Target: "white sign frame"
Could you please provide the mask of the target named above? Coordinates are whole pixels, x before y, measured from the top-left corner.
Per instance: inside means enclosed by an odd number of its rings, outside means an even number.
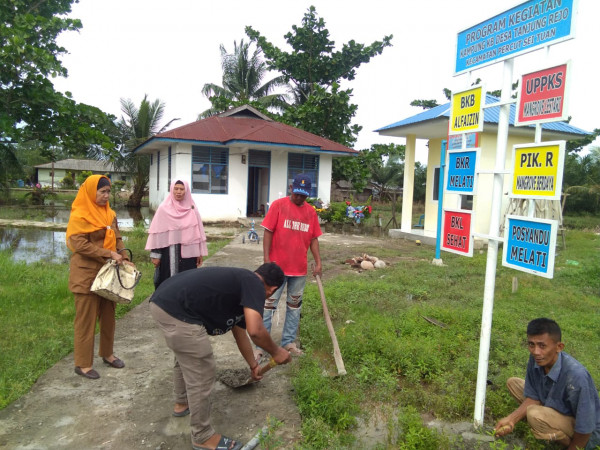
[[[555,258],[558,224],[557,220],[534,218],[512,215],[507,215],[505,222],[505,232],[503,248],[502,265],[513,269],[532,274],[546,278],[552,279],[553,277]],[[509,253],[509,248],[513,247],[509,238],[510,234],[510,224],[512,220],[517,220],[523,222],[533,222],[543,224],[550,225],[550,232],[549,241],[547,247],[547,271],[543,272],[538,270],[529,269],[520,265],[508,262],[507,257]]]
[[[467,195],[476,195],[477,191],[478,181],[478,175],[481,156],[481,148],[466,148],[465,149],[455,150],[447,150],[447,158],[445,166],[444,189],[444,193],[452,194]],[[470,191],[457,190],[448,188],[450,181],[450,163],[452,154],[467,153],[475,153],[475,159],[476,157],[475,166],[473,169],[473,185]]]
[[[511,162],[511,175],[510,188],[508,196],[510,198],[538,199],[543,200],[561,200],[562,192],[562,186],[564,169],[565,155],[566,141],[546,141],[538,143],[518,144],[514,145],[512,149]],[[550,146],[558,146],[558,165],[556,175],[554,182],[556,187],[554,195],[517,194],[514,193],[513,189],[515,178],[515,169],[517,165],[516,154],[518,149],[522,149],[542,147],[548,147]]]
[[[519,87],[514,120],[514,126],[522,126],[561,121],[566,121],[568,118],[571,80],[572,76],[572,66],[571,59],[567,61],[559,64],[555,64],[549,67],[522,75],[519,81]],[[526,121],[519,121],[519,111],[521,110],[522,96],[522,92],[525,88],[524,81],[524,77],[540,72],[558,67],[564,65],[566,66],[564,94],[563,96],[561,116],[549,118]]]

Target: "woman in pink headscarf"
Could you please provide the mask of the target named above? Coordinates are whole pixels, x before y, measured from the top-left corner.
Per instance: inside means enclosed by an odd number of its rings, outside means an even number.
[[[206,237],[199,212],[192,198],[189,184],[185,181],[177,180],[172,183],[169,195],[165,199],[158,208],[153,218],[149,231],[149,235],[145,249],[151,251],[150,257],[155,267],[154,283],[156,288],[166,279],[180,272],[202,266],[203,257],[208,254],[206,242]]]

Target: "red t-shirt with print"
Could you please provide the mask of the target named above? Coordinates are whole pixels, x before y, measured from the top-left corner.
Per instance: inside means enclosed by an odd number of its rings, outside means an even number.
[[[274,232],[269,254],[270,261],[278,264],[286,276],[305,276],[307,272],[307,252],[313,239],[322,235],[317,214],[312,206],[305,201],[300,207],[293,203],[288,196],[274,201],[271,205],[265,218],[261,224],[265,229]]]

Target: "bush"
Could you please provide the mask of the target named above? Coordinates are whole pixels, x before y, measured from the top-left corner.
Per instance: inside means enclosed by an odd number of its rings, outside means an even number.
[[[71,172],[67,172],[66,176],[60,181],[61,187],[64,189],[75,189],[75,183],[73,175]]]
[[[32,191],[25,194],[25,197],[29,197],[29,202],[34,205],[44,205],[47,198],[55,198],[58,196],[48,187],[42,188],[39,183],[33,187]]]
[[[361,223],[361,221],[370,217],[372,213],[372,208],[370,204],[371,199],[368,200],[365,205],[352,205],[353,201],[339,202],[333,202],[329,205],[323,204],[317,199],[308,199],[307,202],[311,204],[315,209],[319,217],[323,222],[327,222],[340,224],[345,223]]]

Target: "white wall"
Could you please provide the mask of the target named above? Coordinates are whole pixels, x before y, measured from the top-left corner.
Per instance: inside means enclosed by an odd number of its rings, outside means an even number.
[[[331,188],[332,172],[332,163],[333,157],[329,154],[321,154],[319,158],[318,192],[317,195],[322,201],[326,203],[330,203]]]
[[[491,198],[493,187],[493,174],[479,174],[477,184],[477,192],[473,199],[473,206],[474,220],[472,231],[483,234],[489,234],[489,230],[491,210]],[[427,182],[426,191],[425,222],[424,231],[430,235],[435,235],[437,228],[438,201],[432,201],[434,173],[434,167],[439,167],[440,157],[441,139],[431,139],[429,143],[429,151],[427,163]],[[480,149],[479,171],[492,171],[495,167],[496,144],[497,140],[496,134],[484,133],[480,135]],[[531,138],[511,136],[509,134],[507,143],[505,165],[506,171],[511,168],[512,149],[514,145],[532,142]],[[444,194],[444,209],[459,209],[459,194]],[[503,193],[510,192],[511,177],[508,173],[504,178]],[[507,195],[502,196],[502,215],[506,210],[509,200]]]
[[[51,169],[38,169],[38,183],[43,187],[48,187],[52,185]],[[66,170],[62,169],[54,169],[54,187],[58,188],[62,179],[66,176]]]
[[[229,163],[228,194],[192,194],[202,217],[203,221],[236,221],[240,218],[246,218],[248,178],[248,146],[232,146],[229,150]],[[269,171],[270,180],[261,180],[260,193],[261,197],[266,199],[268,194],[268,204],[277,199],[289,195],[289,183],[287,176],[288,152],[284,150],[271,151],[271,167]],[[151,209],[156,209],[168,194],[169,186],[167,186],[168,174],[168,148],[163,148],[160,153],[160,183],[158,192],[156,188],[157,166],[157,151],[153,155],[153,163],[150,168],[150,192],[149,201]],[[172,143],[172,151],[171,180],[184,179],[191,183],[192,173],[192,145],[187,143]],[[329,202],[331,181],[332,156],[328,154],[320,155],[319,162],[318,196],[324,201]],[[246,155],[246,163],[242,163],[242,155]]]

